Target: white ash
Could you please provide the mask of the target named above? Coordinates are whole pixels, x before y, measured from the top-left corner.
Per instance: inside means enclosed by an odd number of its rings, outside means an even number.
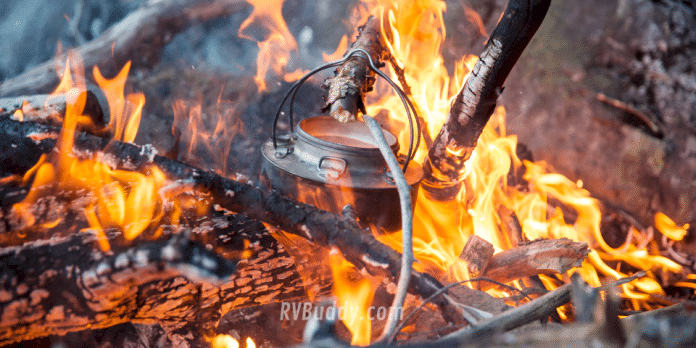
[[[310,232],[307,226],[305,225],[301,225],[299,229],[306,237],[310,242],[310,244],[313,240],[313,237]],[[279,225],[278,228],[280,228]]]
[[[152,163],[155,157],[158,153],[158,150],[150,144],[146,144],[141,146],[140,156],[147,156],[148,160],[148,162]]]
[[[376,261],[372,259],[367,255],[362,255],[361,260],[367,264],[374,267],[379,267],[384,269],[388,269],[389,265],[385,263],[381,263]]]

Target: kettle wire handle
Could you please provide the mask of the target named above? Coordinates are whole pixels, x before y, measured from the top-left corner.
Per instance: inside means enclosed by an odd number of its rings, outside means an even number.
[[[295,97],[300,86],[310,77],[323,70],[344,64],[348,59],[354,56],[360,57],[367,62],[370,69],[389,83],[401,100],[406,111],[409,124],[409,143],[408,152],[402,168],[403,172],[406,172],[408,165],[413,158],[417,149],[420,145],[421,131],[418,115],[416,109],[404,91],[392,80],[383,72],[376,67],[369,53],[365,50],[361,48],[350,50],[342,59],[322,65],[312,70],[306,74],[299,80],[292,85],[290,89],[285,95],[278,107],[274,119],[272,131],[272,141],[274,149],[278,147],[276,134],[277,124],[282,113],[282,109],[288,98],[290,98],[289,113],[290,129],[294,129],[293,108]]]

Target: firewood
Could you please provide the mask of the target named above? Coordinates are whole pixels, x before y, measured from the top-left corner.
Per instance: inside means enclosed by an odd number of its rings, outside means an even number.
[[[0,98],[0,117],[11,115],[14,119],[28,121],[58,125],[62,124],[62,121],[65,114],[66,105],[66,101],[78,97],[77,95],[70,95],[68,92],[55,95],[46,95],[42,94],[7,98]],[[105,136],[104,132],[98,132],[105,127],[104,113],[95,94],[91,91],[85,91],[86,95],[84,107],[81,114],[90,118],[93,124],[89,128],[81,124],[77,126],[82,130],[87,131],[93,134],[98,133]]]
[[[0,249],[0,345],[51,335],[60,335],[78,330],[103,328],[130,321],[137,323],[159,323],[169,331],[185,327],[194,328],[193,332],[205,332],[213,329],[222,315],[232,309],[284,300],[300,299],[306,296],[302,281],[294,268],[294,259],[282,249],[261,223],[239,215],[228,215],[213,219],[211,225],[194,229],[190,240],[183,234],[174,234],[156,241],[139,243],[133,247],[104,252],[95,247],[98,237],[90,230],[69,236],[37,241]],[[252,256],[247,259],[240,258],[246,243]],[[119,239],[120,231],[112,231],[108,235],[111,242]],[[220,256],[216,251],[238,256],[227,259]]]
[[[484,239],[476,235],[471,235],[467,241],[460,255],[460,259],[466,261],[469,275],[470,278],[478,278],[487,267],[494,254],[494,246]],[[478,287],[478,283],[476,283],[475,287]]]
[[[477,143],[478,139],[494,110],[499,96],[503,90],[503,85],[509,73],[542,22],[550,5],[551,0],[510,0],[507,7],[467,80],[453,103],[446,121],[430,149],[424,164],[425,175],[422,186],[436,199],[451,200],[459,191],[464,173],[464,164],[469,158]]]
[[[551,274],[562,273],[574,267],[579,267],[589,254],[588,244],[580,242],[575,242],[566,238],[559,239],[540,239],[525,243],[517,247],[503,251],[493,256],[483,272],[483,277],[490,278],[502,282],[507,282],[525,277],[543,274]],[[481,282],[482,289],[486,289],[496,285],[485,282]]]
[[[365,94],[372,90],[375,80],[374,73],[370,70],[368,62],[361,58],[354,56],[336,69],[334,77],[328,78],[325,83],[329,90],[324,111],[328,110],[330,116],[342,122],[350,122],[356,119],[358,112],[366,113],[364,102]],[[369,53],[373,61],[377,64],[386,59],[389,53],[382,41],[382,32],[380,26],[380,19],[372,15],[367,20],[364,25],[359,28],[359,33],[355,41],[351,46],[348,51],[355,49],[363,49]]]
[[[204,0],[150,0],[95,39],[74,49],[82,58],[86,67],[99,66],[102,72],[108,75],[116,74],[127,61],[133,60],[133,67],[152,67],[159,59],[160,53],[167,43],[171,41],[176,34],[199,22],[203,22],[218,18],[240,11],[248,6],[245,0],[224,0],[220,1]],[[0,96],[7,96],[25,94],[47,93],[60,82],[53,59],[26,71],[20,75],[7,80],[0,84]],[[55,59],[60,62],[66,62],[66,54]]]
[[[73,155],[79,157],[101,156],[112,159],[110,165],[116,169],[143,170],[150,166],[156,166],[173,180],[187,180],[198,189],[209,192],[214,202],[231,211],[241,213],[287,232],[300,236],[320,245],[337,248],[348,261],[374,275],[383,275],[398,279],[401,260],[401,255],[390,247],[377,241],[368,230],[362,228],[355,220],[345,217],[340,217],[312,206],[294,201],[275,192],[269,192],[249,183],[231,179],[157,155],[155,148],[110,140],[78,132],[74,141]],[[30,153],[47,153],[54,150],[60,128],[28,122],[17,122],[6,117],[0,119],[0,133],[5,141],[14,144],[14,156],[23,151]],[[412,271],[409,289],[413,294],[426,298],[443,287],[440,282],[428,274]],[[470,315],[463,313],[461,304],[457,304],[448,294],[441,294],[433,302],[441,308],[446,319],[460,324],[468,321],[463,318]],[[5,152],[0,152],[0,164],[7,160]],[[0,172],[7,172],[8,168],[0,168]]]

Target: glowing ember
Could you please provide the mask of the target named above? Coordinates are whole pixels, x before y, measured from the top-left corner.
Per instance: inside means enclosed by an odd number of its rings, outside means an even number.
[[[239,342],[236,339],[229,335],[223,334],[219,334],[212,339],[211,344],[212,348],[239,348],[240,346]],[[245,340],[246,348],[256,348],[254,341],[249,337]]]

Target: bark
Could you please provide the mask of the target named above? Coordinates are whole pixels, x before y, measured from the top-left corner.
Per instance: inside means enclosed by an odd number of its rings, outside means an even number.
[[[295,270],[293,258],[284,251],[261,223],[239,215],[214,218],[211,227],[194,229],[191,241],[186,234],[175,234],[154,242],[141,242],[135,247],[105,253],[96,247],[98,236],[89,231],[68,236],[26,243],[21,246],[0,248],[0,345],[81,330],[103,328],[126,322],[149,324],[157,322],[169,331],[189,327],[195,333],[213,329],[222,315],[231,309],[283,300],[303,298],[305,294],[302,282]],[[252,256],[247,259],[239,259],[247,240]],[[119,231],[112,231],[108,236],[112,241],[119,238]],[[219,254],[238,255],[223,259]]]
[[[152,67],[159,59],[160,52],[175,35],[196,23],[222,17],[241,10],[248,6],[245,0],[224,0],[220,1],[204,0],[150,0],[95,39],[74,49],[82,58],[86,67],[98,66],[105,75],[115,75],[127,61],[132,60],[133,67]],[[13,78],[7,80],[0,85],[0,96],[14,96],[22,94],[46,93],[58,85],[60,77],[56,70],[56,65],[53,60],[41,64]],[[62,64],[66,61],[67,55],[56,57],[55,62]]]
[[[434,142],[424,163],[425,176],[422,185],[433,197],[444,201],[452,199],[459,191],[464,173],[464,165],[471,155],[482,131],[496,107],[497,100],[503,89],[503,85],[508,75],[543,20],[552,0],[510,0],[503,15],[488,41],[470,75],[453,103],[446,121]]]
[[[324,111],[328,110],[330,116],[342,122],[348,122],[355,121],[359,110],[365,115],[366,111],[364,103],[365,94],[372,90],[375,80],[375,73],[370,70],[368,61],[354,55],[336,70],[334,77],[328,78],[325,83],[329,90]],[[354,49],[363,49],[369,53],[373,61],[377,66],[388,57],[389,53],[383,42],[379,18],[372,16],[367,19],[364,25],[359,28],[359,34],[347,53]]]
[[[109,140],[77,132],[73,150],[75,156],[83,158],[111,158],[111,167],[136,171],[142,170],[150,166],[156,166],[172,180],[187,180],[198,189],[209,193],[214,202],[232,211],[241,213],[287,232],[303,237],[314,243],[339,249],[348,261],[374,275],[388,276],[398,279],[402,255],[385,245],[379,242],[352,218],[340,217],[312,206],[294,201],[275,192],[270,192],[248,183],[222,177],[214,173],[192,167],[180,162],[156,155],[156,150],[150,146],[141,146]],[[6,141],[15,144],[15,155],[24,152],[38,154],[53,151],[60,128],[28,122],[18,122],[4,117],[0,121],[0,133]],[[409,291],[426,299],[444,286],[432,276],[412,270]],[[469,315],[462,313],[463,309],[448,294],[441,294],[433,302],[441,308],[446,319],[453,322],[464,323]],[[8,161],[3,151],[0,155],[0,164]],[[6,172],[12,168],[1,168]]]

